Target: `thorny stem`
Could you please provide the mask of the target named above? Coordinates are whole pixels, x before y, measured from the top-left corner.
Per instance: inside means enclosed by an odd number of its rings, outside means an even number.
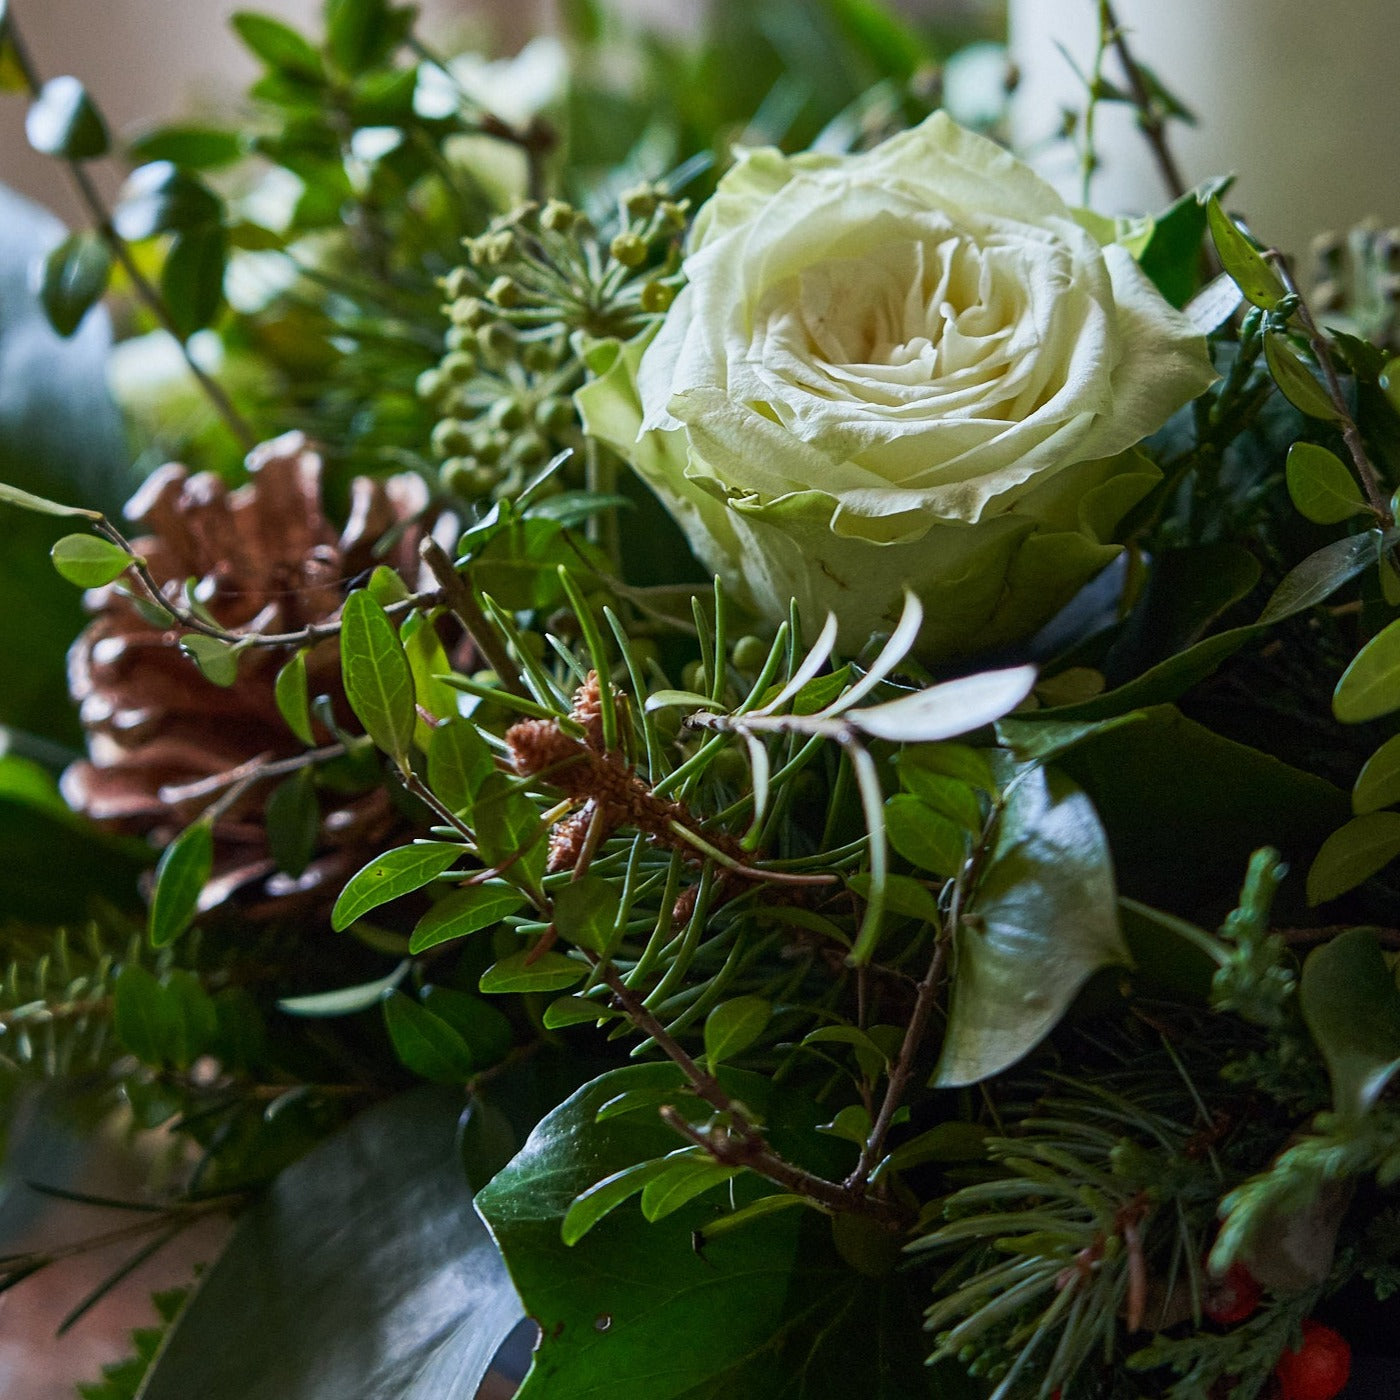
[[[1100,0],[1101,23],[1110,35],[1113,48],[1124,71],[1124,76],[1137,113],[1139,125],[1151,149],[1159,171],[1172,199],[1179,199],[1188,188],[1169,145],[1164,121],[1155,103],[1143,74],[1129,47],[1124,30],[1117,18],[1110,0]]]
[[[485,616],[470,585],[463,580],[441,545],[429,535],[422,540],[419,549],[420,557],[439,585],[442,601],[451,610],[508,691],[518,696],[529,698],[519,673],[519,668],[513,663],[496,630]]]
[[[93,220],[96,230],[122,268],[138,297],[165,331],[176,340],[188,369],[226,425],[245,451],[249,451],[257,444],[257,436],[222,387],[200,367],[175,322],[163,298],[137,265],[125,240],[120,237],[113,226],[110,213],[92,179],[79,161],[68,158],[65,163],[74,186]],[[11,11],[5,30],[5,36],[30,95],[37,98],[42,86]]]
[[[669,1125],[724,1164],[746,1167],[797,1194],[805,1196],[834,1211],[865,1214],[893,1226],[900,1219],[898,1211],[889,1203],[818,1176],[787,1161],[771,1148],[761,1131],[711,1074],[706,1073],[626,984],[614,968],[596,961],[600,977],[635,1027],[649,1037],[681,1069],[695,1094],[729,1119],[729,1129],[695,1129],[672,1105],[661,1108],[661,1116]]]

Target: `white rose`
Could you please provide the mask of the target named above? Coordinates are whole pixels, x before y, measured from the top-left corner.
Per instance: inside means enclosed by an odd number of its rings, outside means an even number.
[[[744,151],[696,220],[685,265],[687,283],[652,339],[596,353],[600,377],[579,394],[588,429],[627,456],[682,525],[696,554],[764,615],[781,619],[794,598],[809,625],[834,610],[848,648],[894,621],[906,585],[925,601],[924,655],[936,658],[997,645],[1034,631],[1116,552],[1111,531],[1157,479],[1156,467],[1134,447],[1215,378],[1202,337],[1154,288],[1123,246],[1101,243],[1050,186],[1007,152],[939,114],[863,155],[786,157],[772,149]]]

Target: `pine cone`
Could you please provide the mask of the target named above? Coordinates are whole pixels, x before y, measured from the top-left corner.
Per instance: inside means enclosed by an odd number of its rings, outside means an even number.
[[[257,448],[248,459],[251,481],[231,492],[219,478],[171,464],[156,472],[127,506],[126,516],[152,532],[134,543],[161,589],[174,600],[191,579],[195,598],[223,628],[271,633],[296,631],[335,616],[352,581],[378,561],[397,568],[412,587],[420,572],[417,549],[429,496],[417,476],[353,480],[349,521],[338,536],[323,512],[321,458],[300,433],[291,433]],[[177,648],[178,633],[153,623],[114,586],[90,591],[85,602],[95,616],[69,652],[69,684],[88,737],[89,759],[70,766],[61,785],[69,804],[95,820],[164,845],[224,791],[218,780],[234,770],[292,756],[304,751],[275,706],[274,678],[291,653],[283,648],[252,648],[241,655],[237,682],[225,689],[206,680]],[[318,790],[321,816],[315,855],[297,879],[278,872],[269,851],[263,813],[272,782],[251,787],[215,824],[215,868],[199,902],[205,911],[230,901],[249,917],[269,917],[332,899],[347,877],[384,844],[400,820],[382,786],[347,795]],[[338,646],[333,637],[313,646],[307,657],[311,695],[329,694],[340,719],[349,719],[339,679]],[[319,729],[318,741],[333,743],[333,735]]]

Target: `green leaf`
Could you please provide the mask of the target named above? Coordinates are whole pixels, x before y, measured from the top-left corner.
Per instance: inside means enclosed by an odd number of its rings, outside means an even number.
[[[294,879],[304,872],[315,852],[320,832],[321,816],[311,768],[301,768],[274,788],[266,804],[266,827],[269,850],[280,871]]]
[[[97,520],[102,518],[101,512],[52,501],[0,481],[0,502],[34,513],[66,517],[78,517]]]
[[[451,665],[433,622],[426,614],[414,612],[404,621],[400,634],[413,679],[417,706],[436,719],[450,721],[460,716],[454,688],[438,678],[452,671]],[[420,717],[415,728],[416,743],[425,753],[429,751],[436,728]]]
[[[517,890],[507,886],[487,884],[469,886],[451,893],[436,903],[419,921],[412,934],[409,951],[415,955],[444,942],[474,933],[497,924],[500,920],[524,907],[526,900]]]
[[[1341,415],[1318,380],[1289,340],[1281,334],[1270,332],[1265,334],[1264,345],[1265,357],[1270,373],[1281,392],[1301,412],[1313,418],[1328,421],[1338,421]]]
[[[343,930],[374,908],[406,894],[414,892],[435,879],[465,855],[464,848],[457,844],[442,842],[418,842],[391,850],[369,862],[349,880],[337,899],[331,915],[332,927],[337,931]]]
[[[79,80],[71,76],[59,76],[46,81],[26,112],[25,129],[30,145],[39,153],[79,162],[103,156],[109,148],[109,138],[105,122]]]
[[[676,1155],[668,1159],[669,1165],[643,1187],[640,1205],[644,1219],[654,1222],[663,1219],[704,1193],[736,1177],[740,1169],[720,1164],[698,1149],[690,1149],[690,1155]]]
[[[226,688],[233,685],[237,681],[240,646],[204,634],[191,632],[181,636],[178,649],[193,661],[205,679],[218,686]]]
[[[666,1170],[670,1160],[666,1157],[635,1164],[603,1179],[579,1194],[570,1205],[561,1224],[560,1235],[565,1245],[573,1246],[586,1236],[592,1228],[614,1210],[643,1189],[646,1184]]]
[[[884,907],[887,912],[937,925],[940,921],[936,896],[928,887],[912,877],[899,874],[887,874],[885,881]],[[862,898],[868,901],[872,880],[868,871],[851,876],[848,882],[850,888]]]
[[[1343,585],[1367,569],[1381,557],[1383,538],[1380,530],[1370,530],[1332,542],[1304,559],[1287,574],[1274,592],[1259,619],[1261,624],[1271,624],[1284,620],[1324,601]]]
[[[1370,639],[1349,665],[1339,680],[1333,694],[1332,707],[1336,718],[1346,723],[1360,723],[1377,718],[1400,708],[1400,620],[1392,622]]]
[[[584,979],[588,971],[586,964],[560,953],[547,952],[532,959],[530,952],[521,952],[499,960],[481,976],[479,987],[482,992],[492,994],[515,992],[543,992],[563,990]]]
[[[563,1219],[578,1196],[618,1173],[662,1158],[655,1181],[691,1155],[671,1156],[678,1139],[652,1112],[597,1119],[599,1107],[634,1089],[656,1090],[673,1103],[686,1085],[673,1065],[652,1063],[611,1071],[579,1091],[540,1122],[521,1151],[478,1197],[530,1314],[541,1324],[542,1338],[518,1400],[551,1400],[555,1397],[645,1396],[647,1400],[703,1400],[770,1395],[788,1400],[965,1400],[955,1372],[925,1370],[920,1320],[926,1281],[897,1271],[874,1281],[854,1273],[835,1250],[826,1218],[812,1211],[787,1209],[801,1200],[759,1194],[772,1188],[745,1172],[729,1186],[742,1218],[721,1213],[721,1201],[701,1197],[650,1223],[638,1210],[612,1210],[571,1247],[560,1237]],[[841,1170],[850,1149],[812,1133],[821,1116],[792,1086],[776,1094],[767,1078],[721,1070],[722,1082],[756,1113],[778,1152],[828,1174]]]
[[[472,820],[482,859],[494,867],[518,861],[531,844],[539,851],[539,840],[543,833],[539,816],[534,804],[504,772],[492,771],[479,785],[472,806]],[[529,871],[532,865],[527,861],[522,867]]]
[[[130,141],[127,148],[128,159],[133,166],[159,161],[164,161],[189,169],[217,168],[235,163],[245,155],[245,146],[243,136],[236,130],[184,125],[169,125],[147,132]]]
[[[91,534],[69,534],[55,543],[50,555],[56,570],[66,581],[82,588],[102,587],[120,577],[134,562],[132,557],[126,550],[107,540]]]
[[[755,1043],[762,1035],[772,1017],[772,1005],[767,999],[757,996],[744,996],[716,1005],[708,1014],[704,1027],[704,1042],[710,1073],[714,1073],[720,1064],[731,1059]]]
[[[279,712],[293,734],[307,747],[313,747],[315,742],[310,711],[306,651],[302,649],[294,653],[292,657],[278,672],[275,683],[275,700]]]
[[[302,1018],[332,1018],[360,1013],[381,1002],[385,996],[400,984],[412,964],[406,958],[387,976],[368,983],[335,990],[279,1000],[277,1006],[283,1013]]]
[[[1354,818],[1326,839],[1309,870],[1307,880],[1307,897],[1309,905],[1314,906],[1338,897],[1361,884],[1389,864],[1400,852],[1400,812],[1375,812]]]
[[[157,948],[167,946],[188,928],[195,916],[201,892],[210,875],[213,859],[213,833],[208,822],[199,821],[184,830],[165,849],[157,865],[149,919],[149,936],[151,944]]]
[[[620,892],[616,882],[594,875],[586,875],[556,890],[553,901],[553,921],[559,936],[571,943],[601,956],[606,956],[614,940],[619,909]]]
[[[914,768],[956,779],[974,789],[987,792],[995,791],[996,783],[990,765],[981,751],[956,743],[909,746],[900,753],[898,760],[902,772]]]
[[[1168,301],[1179,309],[1187,305],[1199,284],[1202,241],[1207,225],[1207,212],[1196,190],[1186,192],[1155,220],[1147,243],[1138,257],[1139,266]]]
[[[138,242],[164,233],[193,231],[217,226],[222,222],[223,206],[218,196],[196,177],[166,161],[158,161],[136,168],[125,182],[113,212],[113,228],[127,242]]]
[[[478,790],[489,774],[495,771],[495,761],[491,751],[473,723],[467,718],[455,718],[434,729],[427,750],[427,783],[436,797],[454,813],[468,817]]]
[[[159,1065],[164,1058],[165,1039],[163,1029],[164,1009],[159,982],[155,975],[135,963],[130,963],[122,968],[114,983],[113,1025],[118,1039],[125,1048],[146,1065]]]
[[[578,996],[566,996],[554,1000],[544,1011],[542,1021],[546,1029],[560,1029],[579,1024],[595,1024],[619,1014],[601,1002]]]
[[[225,230],[217,225],[192,229],[175,235],[171,242],[161,273],[160,287],[175,328],[183,339],[213,322],[223,302],[224,278],[228,260],[228,242]]]
[[[1395,804],[1400,801],[1400,735],[1396,735],[1384,742],[1366,762],[1356,780],[1352,796],[1353,811],[1360,816]]]
[[[230,21],[232,27],[246,46],[268,67],[306,81],[319,82],[324,80],[324,68],[319,54],[309,41],[291,27],[269,15],[251,12],[237,12]]]
[[[385,997],[383,1004],[385,1023],[396,1053],[406,1068],[432,1083],[462,1084],[475,1073],[476,1065],[466,1042],[449,1024],[401,992],[393,992]]]
[[[440,986],[428,986],[423,989],[420,1000],[425,1008],[456,1031],[468,1047],[477,1070],[496,1065],[508,1055],[515,1043],[515,1033],[511,1021],[497,1006],[471,994]]]
[[[40,300],[50,324],[61,336],[68,337],[74,333],[89,311],[102,297],[107,289],[112,263],[111,252],[105,240],[95,232],[84,231],[71,235],[51,251],[43,261],[39,291]]]
[[[122,1045],[144,1063],[184,1070],[211,1047],[219,1031],[215,1005],[193,973],[177,968],[160,980],[137,964],[126,965],[114,983],[114,1028]]]
[[[1249,301],[1265,310],[1273,310],[1288,292],[1278,274],[1263,257],[1250,240],[1225,212],[1216,197],[1212,196],[1207,203],[1207,218],[1211,234],[1222,265]]]
[[[1346,931],[1311,951],[1303,966],[1299,988],[1300,1006],[1305,1022],[1326,1063],[1333,1090],[1335,1111],[1349,1119],[1361,1117],[1375,1104],[1400,1067],[1400,996],[1394,972],[1385,959],[1374,929],[1358,928]]]
[[[945,878],[955,875],[961,868],[967,856],[967,838],[963,829],[910,794],[897,794],[887,799],[885,806],[886,829],[891,846],[914,866]]]
[[[157,1359],[141,1400],[246,1400],[258,1394],[282,1400],[441,1400],[475,1395],[501,1343],[523,1314],[488,1231],[475,1215],[454,1142],[462,1103],[458,1093],[425,1088],[371,1108],[277,1176],[266,1195],[241,1214],[232,1238],[203,1276]]]
[[[907,764],[901,754],[899,770],[901,784],[928,807],[974,835],[980,832],[983,824],[982,809],[975,792],[963,781],[935,772],[931,772],[916,762]]]
[[[348,701],[370,738],[402,767],[409,761],[417,716],[413,679],[398,633],[383,607],[365,590],[355,590],[349,595],[343,608],[340,638],[343,680]]]
[[[997,721],[1026,699],[1034,686],[1037,672],[1031,665],[983,673],[936,685],[920,692],[870,708],[849,711],[844,718],[867,735],[899,743],[928,743],[955,738]]]
[[[1130,961],[1118,922],[1112,862],[1104,830],[1089,798],[1061,775],[1034,768],[1023,773],[1007,799],[991,858],[971,901],[974,922],[963,921],[957,929],[956,966],[947,1028],[934,1082],[941,1088],[977,1083],[1015,1064],[1053,1029],[1088,978],[1101,967]]]
[[[387,0],[328,0],[326,11],[327,45],[334,63],[345,73],[356,75],[386,56],[387,40],[392,41],[391,14]]]
[[[1294,505],[1305,518],[1321,524],[1334,524],[1366,511],[1368,507],[1350,471],[1336,455],[1326,449],[1311,443],[1296,442],[1289,449],[1286,468],[1287,487]]]

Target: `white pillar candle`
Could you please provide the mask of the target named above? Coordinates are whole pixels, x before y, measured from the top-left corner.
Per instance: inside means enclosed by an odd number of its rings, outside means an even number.
[[[1170,141],[1187,182],[1234,171],[1239,177],[1227,203],[1247,215],[1258,236],[1289,251],[1305,255],[1312,236],[1325,229],[1341,230],[1368,217],[1400,223],[1400,0],[1116,0],[1114,9],[1135,55],[1198,116],[1195,128],[1171,122]],[[1081,197],[1077,159],[1067,142],[1046,146],[1065,107],[1083,109],[1084,88],[1056,40],[1086,75],[1092,69],[1098,25],[1096,0],[1010,0],[1012,55],[1023,76],[1012,106],[1015,144],[1073,201]],[[1165,203],[1164,185],[1129,107],[1101,103],[1095,120],[1101,167],[1092,184],[1092,205],[1108,213],[1152,211]],[[1110,54],[1103,73],[1118,82],[1121,70]]]

